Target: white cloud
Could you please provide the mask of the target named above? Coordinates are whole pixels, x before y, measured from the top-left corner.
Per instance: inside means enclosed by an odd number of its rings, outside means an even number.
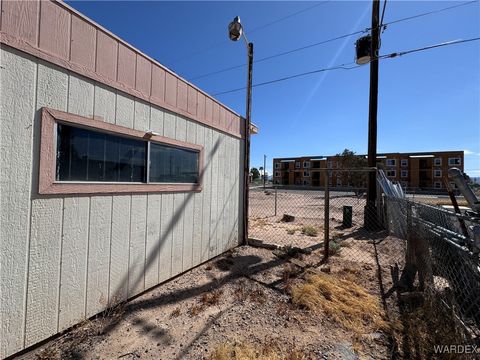
[[[467,149],[468,150],[464,150],[464,154],[466,155],[469,155],[480,156],[480,153],[477,153]]]

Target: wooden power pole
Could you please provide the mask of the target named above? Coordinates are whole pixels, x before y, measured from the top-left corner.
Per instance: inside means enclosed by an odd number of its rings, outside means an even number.
[[[380,43],[380,30],[379,26],[380,0],[373,0],[372,12],[371,39],[370,83],[369,106],[368,139],[368,167],[372,168],[376,167],[377,149],[377,119],[378,97],[378,80],[379,64],[378,55]],[[371,230],[377,229],[378,225],[376,203],[377,196],[376,175],[376,171],[370,171],[368,175],[367,201],[364,214],[364,224],[366,229]]]

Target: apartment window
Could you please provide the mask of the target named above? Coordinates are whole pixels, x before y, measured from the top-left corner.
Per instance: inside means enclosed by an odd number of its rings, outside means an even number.
[[[434,171],[434,177],[436,177],[437,178],[442,177],[442,170],[436,169]]]
[[[396,166],[396,159],[386,159],[386,165],[389,166]]]
[[[401,177],[403,178],[407,178],[408,176],[408,170],[401,170]]]
[[[396,177],[396,170],[387,170],[386,173],[387,177]]]
[[[304,171],[303,174],[304,177],[310,177],[310,172],[306,171]]]
[[[303,185],[308,185],[311,183],[307,180],[304,180],[303,183]]]
[[[333,162],[332,161],[328,161],[327,164],[327,168],[331,168],[329,169],[333,168]]]
[[[449,185],[450,183],[450,188],[455,189],[457,189],[458,188],[455,182],[450,182]]]
[[[337,186],[341,187],[342,185],[342,180],[341,179],[337,179],[336,184],[337,182]]]
[[[306,168],[310,168],[310,162],[308,161],[304,161],[303,163],[303,167]]]
[[[408,159],[401,159],[401,166],[403,167],[407,167],[408,165]]]
[[[200,190],[200,172],[203,147],[157,136],[146,137],[145,132],[130,129],[54,110],[43,108],[42,113],[42,123],[41,144],[39,194],[95,193],[144,192]]]
[[[275,169],[279,169],[281,165],[281,164],[277,162],[276,164],[275,162]]]
[[[434,158],[434,166],[441,166],[442,164],[442,158]]]
[[[281,175],[282,174],[278,171],[275,171],[275,177],[280,177]]]
[[[442,187],[441,182],[439,181],[435,181],[434,184],[434,188],[437,189],[441,189]]]
[[[300,162],[296,162],[295,165],[296,168],[300,168],[301,167],[301,163]]]
[[[448,165],[450,166],[461,165],[461,158],[457,157],[453,158],[449,158],[448,161]]]

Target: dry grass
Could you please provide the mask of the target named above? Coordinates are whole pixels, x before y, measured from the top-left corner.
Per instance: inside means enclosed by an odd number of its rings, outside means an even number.
[[[262,345],[254,345],[242,342],[229,343],[229,342],[218,345],[213,351],[210,356],[210,360],[303,360],[307,359],[306,354],[302,351],[295,348],[289,349],[281,348],[275,341],[270,341],[266,344]]]
[[[173,318],[177,317],[181,315],[181,311],[180,308],[176,308],[176,309],[172,311],[171,316]]]
[[[322,274],[312,274],[306,276],[305,282],[293,286],[291,291],[292,303],[297,306],[316,312],[322,312],[356,335],[361,335],[371,333],[380,330],[388,330],[389,326],[384,319],[384,314],[380,302],[363,288],[347,278],[340,278],[334,275]]]
[[[221,289],[217,289],[210,292],[204,293],[200,299],[200,303],[193,304],[189,311],[189,312],[191,316],[195,316],[202,312],[205,308],[209,306],[218,305],[223,292]]]
[[[312,226],[304,226],[301,231],[302,231],[302,234],[309,236],[314,237],[318,236],[318,230],[316,227]]]

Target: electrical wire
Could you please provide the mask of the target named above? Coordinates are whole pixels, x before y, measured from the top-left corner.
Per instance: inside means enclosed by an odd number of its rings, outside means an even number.
[[[252,29],[247,32],[250,34],[254,32],[258,31],[275,24],[313,9],[326,3],[327,3],[333,0],[326,0],[298,11],[263,25],[261,25]],[[196,55],[201,54],[229,42],[229,40],[225,40],[215,43],[208,47],[199,50],[190,54],[173,60],[172,63],[178,63],[190,58]]]
[[[317,7],[332,1],[333,0],[326,0],[311,6],[303,9],[291,14],[273,21],[264,25],[259,26],[252,29],[247,32],[250,34],[257,31],[265,28],[295,16],[313,9]]]
[[[384,3],[381,17],[380,24],[380,29],[386,29],[383,26],[383,21],[386,7],[387,1],[388,0],[384,0]]]
[[[295,78],[328,71],[337,70],[349,70],[358,68],[363,66],[361,65],[357,65],[353,62],[354,63],[343,64],[328,68],[319,69],[307,72],[297,74],[251,85],[253,87],[258,87],[271,84],[288,80]],[[442,47],[464,43],[476,41],[480,40],[480,37],[474,37],[476,38],[454,40],[419,48],[399,52],[395,52],[388,54],[378,56],[376,59],[382,59],[393,58],[403,56],[412,53]],[[213,96],[217,96],[235,92],[240,91],[246,89],[246,87],[243,87],[234,89],[213,94]],[[371,58],[370,62],[376,60]]]
[[[311,48],[348,37],[368,32],[373,28],[365,28],[367,29],[360,30],[350,33],[307,45],[290,50],[282,52],[261,58],[253,61],[254,63],[258,63],[272,59],[278,57],[284,56],[293,53]],[[382,21],[380,27],[386,28],[388,24],[389,25],[398,23],[404,21],[406,21],[420,17],[426,16],[437,13],[472,4],[479,1],[477,0],[466,2],[459,4],[436,10],[404,18],[399,19],[383,24],[383,13],[382,16]],[[246,64],[240,64],[204,74],[190,78],[189,77],[189,81],[193,81],[210,76],[226,72],[236,69],[241,68],[246,66]],[[385,4],[384,6],[384,12],[385,10]]]

